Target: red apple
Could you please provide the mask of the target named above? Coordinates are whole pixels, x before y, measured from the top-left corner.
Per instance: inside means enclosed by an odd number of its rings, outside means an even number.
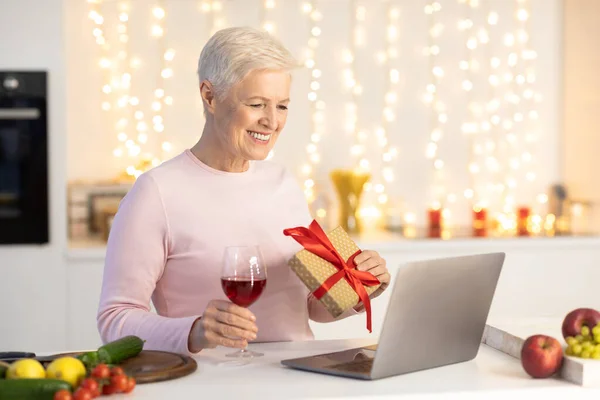
[[[525,340],[521,350],[521,362],[524,369],[532,378],[547,378],[559,371],[562,365],[563,357],[563,351],[560,343],[557,339],[545,335],[540,334],[531,336]]]
[[[581,330],[582,326],[587,326],[591,331],[600,321],[600,312],[590,308],[578,308],[567,314],[563,321],[562,330],[563,338],[572,337],[581,334]]]

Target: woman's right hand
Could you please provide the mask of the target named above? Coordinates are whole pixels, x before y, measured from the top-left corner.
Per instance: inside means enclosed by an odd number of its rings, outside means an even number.
[[[212,300],[208,304],[201,318],[197,319],[193,325],[188,338],[188,347],[191,352],[195,353],[206,348],[214,348],[217,346],[221,346],[237,348],[246,348],[248,341],[255,340],[258,329],[255,323],[256,319],[252,312],[245,308],[236,305],[230,302],[221,300]]]

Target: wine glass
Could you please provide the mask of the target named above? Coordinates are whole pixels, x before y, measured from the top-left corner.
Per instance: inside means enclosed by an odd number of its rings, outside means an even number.
[[[259,246],[230,246],[225,248],[224,257],[221,275],[221,283],[223,290],[230,301],[239,306],[247,308],[257,300],[262,293],[266,285],[267,277],[266,266]],[[264,354],[244,349],[242,349],[233,353],[227,354],[227,357],[249,358],[262,356]]]

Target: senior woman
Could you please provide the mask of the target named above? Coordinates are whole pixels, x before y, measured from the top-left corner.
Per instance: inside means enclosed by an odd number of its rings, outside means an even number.
[[[122,201],[114,220],[108,241],[97,323],[103,343],[133,334],[146,339],[145,348],[191,354],[219,346],[244,348],[249,341],[292,341],[313,339],[309,321],[328,322],[335,320],[289,268],[287,262],[300,248],[296,242],[282,233],[285,228],[309,225],[312,220],[302,191],[293,174],[277,164],[265,160],[285,125],[290,101],[291,72],[298,64],[282,44],[268,34],[254,29],[237,27],[220,30],[210,38],[201,53],[198,65],[199,87],[206,119],[202,134],[195,145],[140,176]],[[239,307],[225,300],[220,284],[221,263],[225,246],[240,245],[260,245],[268,270],[269,282],[259,301],[248,309]],[[390,277],[384,261],[376,252],[366,250],[354,259],[358,269],[370,271],[383,285],[370,296],[375,298],[389,285]],[[336,318],[341,319],[363,311],[360,305]],[[150,310],[150,300],[156,309],[156,314]]]

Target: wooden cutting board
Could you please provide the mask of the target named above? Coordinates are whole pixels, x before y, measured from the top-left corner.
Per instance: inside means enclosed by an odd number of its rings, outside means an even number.
[[[188,356],[174,353],[150,350],[144,350],[137,356],[126,360],[118,365],[123,368],[126,374],[135,378],[137,384],[141,384],[171,380],[186,376],[197,370],[197,362],[192,358]],[[63,353],[44,358],[42,363],[46,364],[57,358],[64,356],[75,356],[81,353]]]

